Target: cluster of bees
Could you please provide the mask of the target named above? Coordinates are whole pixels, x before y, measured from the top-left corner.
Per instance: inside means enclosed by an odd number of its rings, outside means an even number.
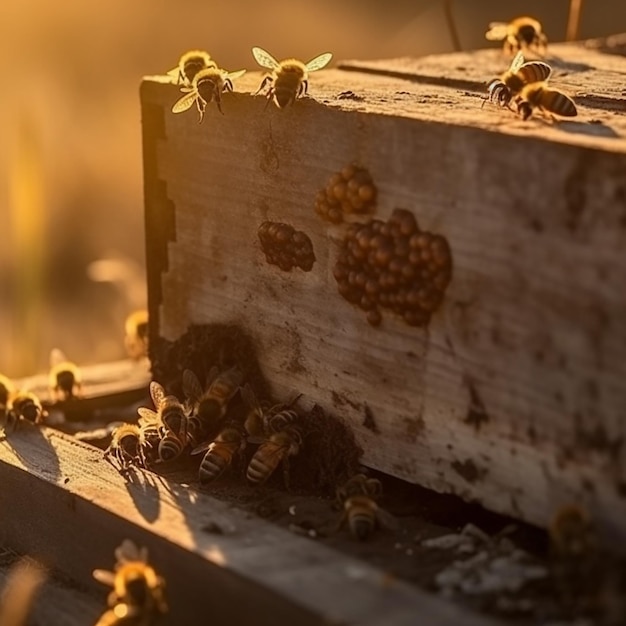
[[[14,430],[21,421],[37,424],[44,424],[47,414],[43,400],[33,391],[26,389],[17,389],[9,377],[0,373],[0,418],[4,420],[4,431]],[[51,405],[70,402],[82,397],[82,376],[80,368],[60,350],[56,348],[51,351],[48,378],[48,396],[47,403]],[[146,358],[148,353],[148,314],[146,310],[136,310],[126,318],[124,343],[128,356],[135,360]]]
[[[353,214],[368,214],[376,207],[377,189],[368,170],[362,167],[353,164],[345,167],[339,172],[332,175],[325,188],[319,191],[316,200],[315,210],[318,216],[327,221],[337,224],[343,222],[345,216]]]
[[[123,475],[135,467],[158,468],[159,464],[174,461],[186,453],[193,455],[203,454],[198,473],[199,484],[206,485],[217,479],[232,465],[235,458],[242,455],[248,444],[259,445],[247,465],[246,478],[253,484],[263,484],[282,463],[284,471],[285,483],[289,482],[289,457],[298,453],[302,445],[301,416],[290,404],[281,404],[265,409],[261,405],[249,384],[244,384],[244,376],[238,365],[220,372],[217,367],[211,369],[204,389],[195,373],[188,369],[184,370],[182,379],[185,402],[181,402],[175,395],[167,395],[162,385],[155,381],[150,383],[150,393],[156,409],[140,407],[138,424],[125,423],[114,430],[111,443],[104,455]],[[228,408],[233,397],[240,392],[248,410],[243,419],[229,417]]]
[[[387,222],[380,220],[372,220],[365,224],[351,224],[344,238],[333,272],[340,295],[366,312],[368,322],[375,327],[381,323],[381,308],[389,309],[402,316],[406,323],[413,326],[423,326],[428,324],[431,315],[440,304],[452,273],[451,253],[446,239],[440,235],[420,230],[412,213],[403,209],[395,209]]]
[[[184,94],[172,107],[173,113],[179,113],[187,110],[195,104],[200,116],[199,121],[202,122],[208,103],[215,101],[218,109],[222,114],[221,97],[223,92],[233,91],[233,81],[242,76],[246,70],[229,72],[219,67],[206,51],[192,50],[182,55],[176,68],[167,73],[184,86],[180,89]],[[253,47],[252,53],[259,66],[272,71],[263,78],[257,94],[265,90],[268,102],[273,100],[278,108],[283,108],[308,93],[308,73],[323,69],[332,59],[332,53],[324,53],[305,63],[292,58],[278,61],[267,51],[259,47]]]
[[[298,267],[304,271],[311,271],[315,261],[315,257],[312,242],[306,233],[296,229],[289,224],[269,221],[265,221],[260,224],[257,232],[261,247],[268,263],[278,266],[281,270],[289,272],[294,267]]]
[[[547,63],[539,61],[525,61],[523,52],[528,51],[542,58],[546,53],[547,39],[539,22],[531,17],[520,17],[507,24],[498,22],[490,24],[485,37],[490,40],[504,40],[504,53],[515,55],[508,70],[488,83],[488,93],[487,100],[499,106],[508,108],[516,112],[525,120],[531,117],[535,109],[550,116],[573,117],[577,115],[577,110],[574,102],[568,95],[559,90],[552,88],[547,84],[553,70]]]
[[[527,51],[542,58],[547,51],[547,38],[539,21],[531,17],[526,16],[513,19],[510,23],[492,22],[486,34],[487,40],[502,41],[505,54],[515,56],[508,70],[488,83],[488,101],[514,110],[525,120],[531,117],[536,109],[544,114],[572,117],[577,115],[576,105],[568,95],[549,86],[548,81],[552,71],[547,63],[536,61],[525,62],[523,53]],[[183,96],[173,104],[172,111],[177,114],[187,110],[195,104],[202,123],[208,102],[215,101],[218,110],[222,113],[222,92],[233,91],[233,81],[242,76],[246,70],[230,72],[220,68],[206,51],[192,50],[182,55],[177,67],[168,72],[182,87]],[[282,109],[308,93],[308,73],[324,69],[332,59],[332,53],[324,53],[305,63],[292,58],[279,61],[263,48],[252,47],[253,58],[261,67],[271,71],[263,79],[255,95],[265,90],[266,98]],[[325,198],[318,198],[319,214],[333,223],[341,221],[341,207],[359,211],[373,200],[371,187],[365,180],[363,190],[342,190],[341,181],[336,179]],[[344,200],[352,192],[353,197],[346,207]]]

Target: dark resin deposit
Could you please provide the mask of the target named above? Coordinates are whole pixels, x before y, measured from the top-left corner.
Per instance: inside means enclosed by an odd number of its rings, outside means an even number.
[[[399,315],[411,326],[426,326],[432,314],[440,304],[452,273],[452,258],[447,240],[442,236],[420,230],[412,213],[403,209],[396,209],[387,222],[373,220],[365,224],[352,224],[343,241],[334,270],[339,292],[345,299],[366,311],[368,322],[376,327],[382,320],[380,309],[388,309]]]

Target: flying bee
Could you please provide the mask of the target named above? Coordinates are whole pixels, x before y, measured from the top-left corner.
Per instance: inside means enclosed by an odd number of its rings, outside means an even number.
[[[156,412],[146,407],[138,407],[138,413],[143,420],[139,421],[140,427],[152,423],[159,424],[160,441],[158,445],[158,452],[160,461],[172,461],[180,455],[187,443],[187,427],[188,415],[185,407],[174,395],[166,395],[164,388],[157,381],[152,381],[150,385],[150,394],[157,410]]]
[[[122,474],[126,474],[134,466],[139,465],[146,468],[149,462],[148,460],[150,452],[154,445],[154,439],[151,435],[152,432],[156,432],[158,438],[158,430],[150,431],[144,424],[140,425],[125,423],[115,428],[112,434],[112,439],[110,444],[104,453],[105,459],[113,465]],[[110,459],[114,459],[115,463]]]
[[[148,356],[149,337],[148,332],[148,311],[144,309],[140,309],[133,312],[125,319],[125,335],[124,342],[127,354],[132,360],[139,360]]]
[[[506,107],[510,108],[510,104],[513,98],[518,95],[525,85],[533,83],[547,80],[552,72],[550,66],[545,63],[536,61],[528,62],[524,62],[524,58],[521,50],[515,56],[508,70],[499,78],[495,78],[489,82],[487,89],[489,94],[487,98],[489,101],[502,107]]]
[[[100,582],[113,588],[108,597],[109,609],[101,617],[95,626],[148,626],[161,614],[166,613],[168,609],[164,594],[165,582],[148,563],[148,554],[145,548],[139,549],[129,540],[125,540],[115,551],[116,560],[115,571],[97,569],[93,571],[94,578]]]
[[[498,22],[493,22],[489,24],[489,29],[485,35],[486,39],[492,41],[504,41],[503,47],[505,54],[512,55],[521,50],[531,50],[540,56],[544,56],[546,52],[547,42],[547,38],[539,21],[531,17],[524,16],[515,19],[508,23]]]
[[[220,431],[216,438],[211,442],[205,443],[193,450],[191,454],[194,455],[206,451],[199,468],[199,479],[201,484],[206,484],[216,479],[222,475],[226,469],[230,467],[235,456],[244,450],[246,443],[246,439],[240,428],[236,425],[228,425]]]
[[[18,391],[10,398],[7,415],[7,425],[14,429],[21,419],[34,424],[40,424],[44,422],[46,414],[38,397],[33,392],[23,391]]]
[[[397,526],[396,519],[383,509],[378,506],[376,500],[382,493],[382,486],[379,480],[368,478],[363,474],[357,474],[337,490],[337,498],[343,505],[343,512],[338,524],[337,531],[347,524],[352,535],[361,542],[367,540],[378,526],[393,529]]]
[[[51,351],[50,357],[49,388],[51,397],[53,401],[62,402],[74,399],[80,397],[82,383],[80,370],[75,364],[67,359],[61,350],[56,348]]]
[[[221,373],[216,366],[212,367],[207,378],[207,387],[204,392],[196,375],[189,369],[183,371],[183,390],[191,405],[191,414],[190,425],[192,432],[192,438],[196,443],[215,433],[226,414],[229,403],[239,389],[244,377],[240,368],[236,365]]]
[[[206,68],[197,72],[190,87],[181,87],[181,91],[185,93],[172,107],[172,113],[179,113],[187,110],[195,103],[200,115],[199,120],[200,124],[203,120],[207,104],[215,100],[218,110],[223,114],[221,106],[221,94],[225,91],[233,91],[233,85],[232,81],[242,76],[247,70],[241,70],[233,72],[228,72],[215,66]]]
[[[526,85],[522,89],[517,99],[517,111],[524,121],[530,118],[534,110],[539,109],[544,115],[549,112],[554,120],[554,115],[565,117],[573,117],[577,116],[577,111],[575,103],[571,98],[561,91],[549,88],[545,82],[539,82]]]
[[[308,73],[320,70],[326,66],[332,59],[332,53],[324,53],[316,57],[305,64],[295,59],[286,59],[280,62],[265,50],[259,47],[253,47],[252,52],[255,59],[260,66],[272,70],[272,73],[265,77],[256,93],[260,92],[269,85],[267,95],[268,101],[273,99],[278,107],[282,109],[300,97],[307,94],[308,88]]]
[[[279,404],[272,407],[267,411],[263,409],[256,396],[248,383],[241,389],[242,397],[250,410],[245,421],[244,426],[249,435],[254,438],[261,437],[265,434],[277,433],[294,424],[299,418],[298,413],[290,407],[299,399],[300,395],[296,396],[288,405]]]
[[[191,85],[196,75],[202,70],[212,67],[216,67],[215,63],[207,51],[197,50],[192,50],[183,54],[180,58],[177,67],[167,72],[168,75],[176,78],[179,84]]]

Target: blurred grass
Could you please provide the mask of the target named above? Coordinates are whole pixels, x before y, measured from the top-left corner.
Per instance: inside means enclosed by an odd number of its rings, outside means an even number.
[[[315,3],[304,0],[233,0],[226,4],[191,0],[82,2],[78,0],[50,3],[43,0],[3,0],[0,4],[0,70],[4,79],[0,101],[0,153],[0,224],[10,225],[0,250],[0,371],[16,377],[47,369],[49,351],[57,346],[78,363],[94,363],[123,357],[123,323],[128,309],[145,303],[130,301],[120,283],[95,283],[87,276],[87,264],[105,256],[124,257],[132,267],[144,264],[141,147],[138,87],[142,75],[163,73],[175,65],[180,54],[191,48],[205,48],[226,68],[255,67],[249,48],[260,44],[278,57],[294,56],[306,59],[328,49],[338,58],[378,58],[452,51],[442,0],[319,0]],[[484,33],[488,22],[528,14],[540,18],[552,42],[564,38],[570,0],[510,0],[505,4],[494,0],[452,1],[460,43],[466,49],[485,46]],[[626,29],[626,3],[607,0],[584,4],[580,37],[599,36]],[[21,148],[7,137],[22,136]]]

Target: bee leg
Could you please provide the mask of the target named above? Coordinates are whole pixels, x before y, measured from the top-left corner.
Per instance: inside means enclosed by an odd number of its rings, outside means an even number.
[[[304,95],[308,95],[308,80],[304,80],[300,88],[299,92],[298,97],[300,97]]]
[[[206,105],[203,101],[201,101],[199,97],[196,100],[196,105],[199,112],[199,124],[202,123],[205,111]]]
[[[224,82],[224,84],[223,91],[227,91],[231,92],[234,90],[233,85],[231,80],[227,78]]]
[[[272,77],[268,74],[263,80],[260,86],[254,95],[258,94],[266,87],[268,83],[272,82]]]
[[[223,115],[223,111],[221,105],[221,96],[219,92],[219,90],[216,94],[215,99],[217,107],[220,113]]]

